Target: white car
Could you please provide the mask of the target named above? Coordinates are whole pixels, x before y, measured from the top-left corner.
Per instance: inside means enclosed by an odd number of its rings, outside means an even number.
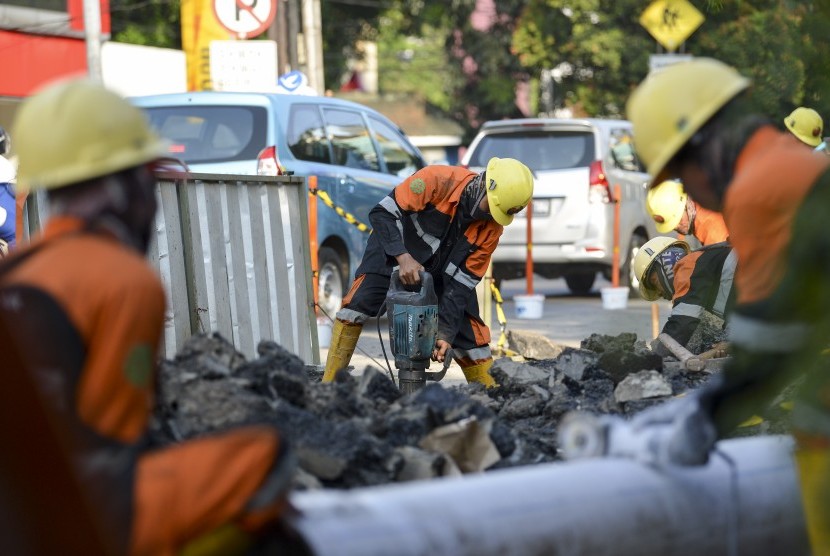
[[[570,290],[576,294],[586,294],[591,290],[598,272],[611,279],[614,230],[614,192],[617,185],[620,189],[620,285],[628,285],[636,292],[637,280],[630,270],[630,262],[641,246],[650,238],[658,234],[645,208],[646,187],[650,177],[643,169],[635,153],[630,122],[622,120],[588,119],[512,119],[486,122],[482,127],[465,154],[462,163],[475,171],[483,170],[491,156],[517,158],[530,168],[535,177],[532,226],[532,253],[534,273],[546,278],[564,278]],[[524,276],[527,253],[527,222],[524,210],[505,231],[493,257],[495,282]]]

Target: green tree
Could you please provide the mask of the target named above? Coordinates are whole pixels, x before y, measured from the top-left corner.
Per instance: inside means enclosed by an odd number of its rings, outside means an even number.
[[[112,37],[115,41],[141,45],[180,49],[182,47],[181,28],[180,0],[146,0],[139,2],[132,0],[110,0],[111,32]]]
[[[594,116],[618,116],[622,114],[625,98],[632,87],[644,77],[648,69],[648,54],[651,42],[637,21],[643,4],[640,0],[529,0],[521,14],[513,40],[513,50],[530,73],[538,76],[543,69],[556,69],[557,83],[555,89],[556,105],[573,107],[578,114]]]

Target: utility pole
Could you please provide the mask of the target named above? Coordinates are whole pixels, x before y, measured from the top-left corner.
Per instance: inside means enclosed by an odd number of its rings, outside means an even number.
[[[320,0],[302,0],[304,34],[306,50],[307,72],[310,87],[316,90],[320,94],[325,94],[324,72],[322,48],[322,32]]]
[[[101,19],[100,0],[83,0],[84,28],[85,40],[87,57],[88,73],[90,79],[100,82],[102,81],[101,48]]]
[[[277,45],[277,66],[276,71],[278,76],[290,71],[290,61],[288,53],[287,8],[288,0],[275,0],[277,7],[276,15],[268,30],[268,38],[275,41]]]
[[[288,62],[290,66],[290,70],[297,70],[299,67],[299,48],[300,20],[298,2],[301,0],[287,0],[288,6],[287,32],[288,52]]]

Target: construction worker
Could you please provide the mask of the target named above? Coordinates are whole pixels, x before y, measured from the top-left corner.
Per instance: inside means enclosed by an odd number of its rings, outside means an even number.
[[[805,107],[798,107],[791,112],[784,120],[785,127],[797,138],[801,141],[814,149],[818,149],[822,142],[823,125],[823,121],[820,115],[815,110]]]
[[[406,285],[420,284],[420,271],[428,271],[433,277],[439,300],[439,324],[433,360],[443,361],[450,347],[467,380],[493,386],[495,382],[488,372],[493,363],[490,347],[490,330],[480,317],[474,289],[485,273],[504,228],[531,200],[534,182],[531,171],[515,158],[490,158],[484,173],[476,173],[462,167],[428,166],[406,179],[370,211],[369,218],[373,228],[363,259],[356,271],[356,278],[337,313],[323,381],[332,381],[336,372],[348,365],[365,320],[379,313],[389,288],[392,269],[398,267],[401,282]]]
[[[735,299],[732,286],[737,258],[729,243],[714,244],[692,252],[687,242],[658,235],[640,248],[633,261],[633,268],[639,280],[639,292],[644,299],[651,301],[662,298],[672,301],[672,311],[662,330],[681,345],[686,346],[696,329],[705,310],[723,319]],[[661,356],[666,356],[670,353],[659,341],[652,345]]]
[[[148,449],[147,430],[153,404],[156,357],[165,318],[165,295],[160,280],[143,257],[150,241],[156,207],[154,170],[166,153],[166,145],[152,132],[141,112],[117,95],[90,81],[70,80],[54,84],[22,102],[13,130],[19,159],[18,186],[30,191],[46,190],[52,216],[38,239],[9,255],[0,266],[0,319],[12,326],[17,352],[24,355],[24,368],[36,378],[46,398],[71,430],[77,471],[102,519],[106,521],[120,552],[141,555],[172,555],[188,549],[227,553],[250,544],[254,533],[277,522],[286,505],[286,485],[292,473],[291,458],[274,427],[250,426],[156,450]]]
[[[638,151],[657,185],[670,175],[681,179],[689,195],[706,208],[722,212],[740,265],[734,278],[738,296],[729,323],[732,362],[713,384],[689,400],[702,408],[698,415],[709,416],[719,436],[727,433],[747,417],[768,406],[773,397],[796,378],[802,381],[793,404],[792,421],[805,515],[814,554],[830,554],[830,371],[827,357],[820,356],[830,336],[830,240],[825,227],[830,218],[830,160],[803,148],[769,119],[754,112],[744,94],[751,82],[731,67],[713,59],[700,58],[670,66],[646,78],[631,95],[627,107]],[[691,436],[676,439],[676,443],[708,452],[711,446],[699,441],[703,434],[694,441]],[[697,427],[678,427],[679,434],[704,431],[704,421]]]
[[[704,208],[687,196],[680,181],[672,179],[664,181],[647,192],[647,211],[654,221],[658,233],[665,234],[674,231],[685,236],[693,235],[703,246],[725,242],[728,238],[728,230],[721,214]]]

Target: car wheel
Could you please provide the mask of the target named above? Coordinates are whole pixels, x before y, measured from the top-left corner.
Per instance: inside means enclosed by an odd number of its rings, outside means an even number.
[[[585,295],[590,292],[595,280],[596,272],[579,272],[566,275],[565,280],[568,287],[571,292],[576,295]]]
[[[318,303],[323,313],[333,319],[336,313],[340,309],[346,290],[347,279],[343,261],[336,251],[328,247],[322,247],[318,253],[318,264],[319,268],[318,285]]]
[[[648,240],[648,238],[639,233],[635,233],[630,240],[628,252],[628,258],[625,264],[625,268],[621,272],[622,285],[626,285],[630,288],[629,297],[635,297],[639,296],[639,278],[635,275],[632,262],[640,249]]]

